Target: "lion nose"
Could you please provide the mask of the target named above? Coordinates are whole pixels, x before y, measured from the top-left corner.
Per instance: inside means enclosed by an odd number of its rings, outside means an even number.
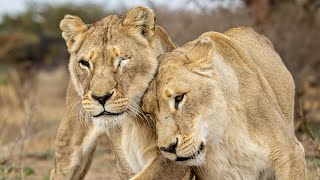
[[[100,104],[104,106],[105,102],[113,95],[113,93],[109,93],[103,96],[99,96],[92,94],[92,97],[97,100]]]
[[[163,151],[176,154],[176,149],[178,142],[178,138],[176,138],[176,142],[170,144],[169,147],[160,147],[160,150]]]

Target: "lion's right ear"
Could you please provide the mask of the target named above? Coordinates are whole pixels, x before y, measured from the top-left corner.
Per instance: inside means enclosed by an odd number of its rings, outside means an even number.
[[[70,15],[65,15],[64,19],[60,22],[60,28],[62,31],[62,36],[65,40],[68,47],[68,49],[70,53],[75,52],[78,50],[82,42],[84,37],[84,33],[89,27],[89,25],[86,25],[79,17]]]
[[[129,10],[127,14],[125,20],[124,18],[123,24],[128,27],[132,27],[134,31],[137,34],[139,34],[147,38],[147,39],[153,36],[154,35],[155,25],[155,15],[153,10],[146,7],[140,6],[134,8]]]
[[[191,50],[186,53],[186,56],[189,61],[188,65],[186,66],[194,72],[204,76],[211,77],[212,77],[213,73],[213,61],[214,43],[209,37],[205,37],[197,42]]]

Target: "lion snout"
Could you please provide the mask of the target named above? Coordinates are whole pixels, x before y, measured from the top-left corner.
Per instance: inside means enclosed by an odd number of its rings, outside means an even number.
[[[94,117],[96,117],[104,115],[119,115],[125,112],[128,108],[129,101],[127,97],[121,96],[114,90],[110,91],[110,92],[103,95],[98,95],[90,91],[83,97],[82,102],[82,106],[86,111],[87,112]]]
[[[167,145],[163,145],[159,146],[159,148],[164,155],[168,158],[172,160],[174,159],[174,157],[190,158],[203,151],[203,150],[205,146],[205,142],[200,140],[196,140],[196,139],[192,137],[188,138],[182,138],[176,137],[174,141],[171,141],[171,143],[167,143]]]
[[[181,143],[179,143],[176,149],[176,152],[177,156],[182,157],[189,157],[193,156],[204,149],[205,144],[204,141],[197,140],[194,138],[188,138],[184,141],[181,141]]]

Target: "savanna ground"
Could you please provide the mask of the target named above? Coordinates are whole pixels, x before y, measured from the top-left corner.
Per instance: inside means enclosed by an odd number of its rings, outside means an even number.
[[[0,179],[49,179],[49,173],[53,166],[54,150],[54,139],[59,124],[64,114],[65,102],[65,93],[69,75],[67,69],[68,56],[58,28],[58,23],[66,13],[75,14],[86,18],[84,22],[92,22],[110,13],[103,10],[96,6],[71,6],[54,7],[44,6],[40,12],[31,9],[17,17],[8,17],[0,25],[0,42],[6,42],[0,44]],[[295,122],[296,128],[296,135],[305,147],[309,179],[320,179],[320,148],[319,143],[320,133],[320,33],[319,12],[311,17],[300,8],[290,3],[285,3],[273,7],[269,20],[264,26],[262,31],[255,24],[249,9],[245,7],[232,11],[224,9],[207,10],[196,13],[185,10],[171,11],[166,8],[154,6],[157,16],[157,22],[165,28],[174,41],[180,45],[187,41],[191,40],[206,31],[212,30],[221,32],[238,25],[252,26],[271,39],[282,58],[295,79],[297,92],[297,106]],[[85,179],[119,179],[115,167],[115,159],[111,145],[107,138],[102,138],[96,151],[94,160]],[[27,19],[35,15],[41,15],[43,20],[34,22],[34,18]]]

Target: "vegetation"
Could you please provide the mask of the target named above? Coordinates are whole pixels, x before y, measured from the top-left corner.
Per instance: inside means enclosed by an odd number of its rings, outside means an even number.
[[[46,4],[29,3],[25,11],[15,15],[5,15],[0,23],[0,175],[0,179],[48,179],[49,170],[53,167],[53,140],[64,110],[65,100],[65,92],[68,80],[67,64],[68,60],[68,53],[59,28],[59,23],[65,14],[79,15],[85,23],[92,23],[110,14],[120,14],[120,10],[113,12],[108,11],[98,4],[65,4],[53,6]],[[265,8],[255,0],[245,0],[243,5],[234,10],[222,8],[209,9],[202,0],[188,0],[195,6],[199,6],[200,12],[194,12],[183,8],[174,10],[154,4],[150,1],[145,1],[156,11],[157,23],[164,27],[175,42],[181,44],[193,39],[205,31],[217,31],[222,32],[232,27],[241,25],[254,27],[258,31],[268,37],[272,42],[295,79],[297,91],[295,125],[297,135],[302,142],[306,150],[306,157],[310,179],[320,179],[320,149],[319,145],[320,131],[320,68],[320,10],[314,0],[306,0],[304,5],[295,0],[263,0],[269,8]],[[88,179],[116,179],[117,175],[114,165],[114,160],[111,144],[107,140],[102,142],[103,146],[99,146],[97,155],[99,157],[89,172]],[[206,0],[211,2],[220,0]]]

